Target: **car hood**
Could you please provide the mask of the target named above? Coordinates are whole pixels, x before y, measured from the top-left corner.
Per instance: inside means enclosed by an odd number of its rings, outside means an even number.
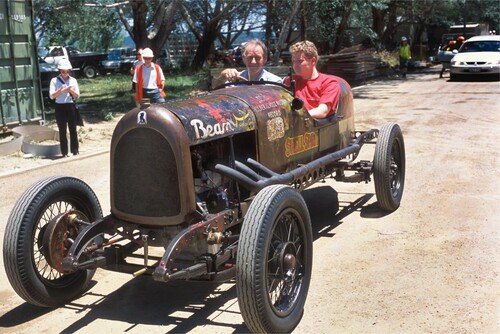
[[[476,62],[483,61],[481,62],[486,62],[490,61],[492,62],[496,62],[500,61],[500,52],[469,52],[465,53],[462,53],[456,54],[452,60],[455,61]]]
[[[40,72],[47,72],[52,73],[50,72],[59,73],[59,71],[57,67],[57,65],[45,63],[39,63],[39,68]]]

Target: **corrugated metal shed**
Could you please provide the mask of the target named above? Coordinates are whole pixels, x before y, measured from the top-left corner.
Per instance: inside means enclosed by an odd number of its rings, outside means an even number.
[[[0,106],[1,124],[0,133],[8,131],[10,127],[43,119],[43,105],[40,84],[36,43],[34,33],[32,0],[0,0]]]

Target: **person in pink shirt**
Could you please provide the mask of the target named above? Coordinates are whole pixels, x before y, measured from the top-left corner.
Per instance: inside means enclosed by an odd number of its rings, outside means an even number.
[[[293,77],[296,89],[296,96],[302,99],[305,107],[313,118],[320,119],[331,116],[335,113],[341,92],[339,81],[337,77],[319,72],[316,67],[318,60],[318,52],[316,46],[311,42],[306,40],[294,44],[290,47],[290,51],[292,58],[293,69],[295,73]],[[284,84],[290,85],[290,77],[284,78]]]

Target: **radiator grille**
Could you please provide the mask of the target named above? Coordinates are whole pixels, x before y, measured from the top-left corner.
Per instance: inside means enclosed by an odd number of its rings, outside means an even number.
[[[168,217],[178,215],[180,211],[179,181],[174,154],[167,140],[158,132],[149,128],[137,128],[128,132],[122,137],[117,145],[114,153],[113,176],[114,205],[120,212],[147,217]]]

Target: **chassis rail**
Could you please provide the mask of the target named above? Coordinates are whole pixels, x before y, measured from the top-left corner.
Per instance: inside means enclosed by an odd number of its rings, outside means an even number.
[[[310,185],[309,182],[304,182],[303,177],[313,174],[316,174],[315,179],[327,177],[321,169],[346,157],[352,155],[352,161],[356,158],[363,144],[370,142],[378,136],[378,129],[372,129],[362,133],[356,138],[354,142],[347,147],[310,162],[284,174],[277,174],[253,159],[248,159],[247,162],[251,167],[237,161],[235,163],[235,169],[222,164],[218,164],[214,167],[216,171],[230,178],[252,192],[257,192],[270,185],[283,184],[295,184],[300,188],[304,188]],[[254,169],[255,169],[268,176],[259,175]],[[318,173],[313,172],[318,170]]]

